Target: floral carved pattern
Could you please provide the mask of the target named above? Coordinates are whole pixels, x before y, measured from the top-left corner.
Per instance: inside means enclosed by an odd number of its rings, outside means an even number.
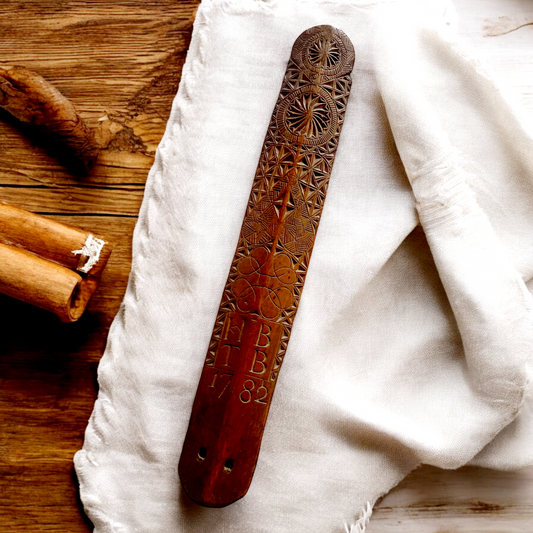
[[[226,287],[217,322],[218,332],[222,331],[225,316],[242,305],[241,294],[255,295],[250,301],[263,301],[262,305],[247,307],[246,311],[283,324],[285,333],[269,379],[275,381],[288,341],[290,330],[305,278],[323,206],[351,84],[350,74],[355,56],[352,44],[343,32],[327,26],[318,26],[303,33],[295,43],[280,93],[265,140],[242,229],[239,244]],[[250,281],[250,275],[239,266],[259,254],[264,259],[255,263],[262,268],[253,270],[253,276],[260,277],[265,285],[261,298],[257,282]],[[289,284],[280,282],[275,275],[275,265],[278,256],[283,258],[286,270],[291,270],[294,275]],[[216,326],[206,363],[214,364],[218,342]],[[284,297],[290,291],[293,297]]]
[[[308,138],[317,138],[324,132],[331,120],[332,110],[325,99],[319,95],[307,92],[292,101],[290,106],[286,113],[286,121],[288,128],[293,132],[297,132]]]
[[[315,65],[322,68],[331,69],[341,60],[342,52],[334,41],[320,36],[308,49],[309,61]]]
[[[352,43],[342,31],[326,26],[317,26],[306,31],[295,42],[277,103],[268,129],[246,212],[236,253],[225,289],[206,361],[206,365],[215,365],[217,352],[227,313],[243,312],[283,324],[284,334],[268,380],[275,381],[287,347],[291,328],[303,286],[321,214],[351,86],[351,73],[355,57]],[[280,265],[283,265],[284,276],[278,276]]]
[[[206,505],[221,506],[241,497],[246,491],[255,467],[265,422],[275,385],[289,341],[292,326],[302,292],[325,199],[351,86],[351,73],[355,57],[352,44],[344,33],[330,26],[316,26],[299,36],[293,47],[278,99],[268,127],[236,250],[220,305],[197,393],[180,463],[180,476],[189,495],[193,500]],[[239,474],[232,478],[228,473],[238,461]]]

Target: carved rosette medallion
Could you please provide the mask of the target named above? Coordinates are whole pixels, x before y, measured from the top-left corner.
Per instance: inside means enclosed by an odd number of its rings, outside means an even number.
[[[231,503],[245,494],[251,481],[258,455],[263,431],[278,374],[288,345],[292,325],[302,292],[342,126],[351,84],[351,73],[355,57],[353,45],[343,32],[330,26],[317,26],[304,32],[295,42],[277,102],[268,128],[235,255],[224,291],[196,396],[179,466],[179,473],[186,492],[196,503],[217,507]]]
[[[338,112],[333,99],[327,91],[315,85],[299,87],[287,95],[279,105],[276,116],[276,123],[279,130],[288,140],[306,146],[316,146],[321,145],[330,140],[335,135],[338,125]]]

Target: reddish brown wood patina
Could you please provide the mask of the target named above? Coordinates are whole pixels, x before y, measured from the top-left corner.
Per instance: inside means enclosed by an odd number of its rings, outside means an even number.
[[[274,110],[264,144],[236,251],[222,299],[206,360],[199,384],[179,465],[180,478],[187,493],[195,502],[212,507],[226,506],[245,495],[251,482],[276,381],[287,347],[310,259],[342,126],[351,84],[350,76],[355,58],[353,45],[343,32],[330,26],[318,26],[303,32],[295,42],[277,103]]]

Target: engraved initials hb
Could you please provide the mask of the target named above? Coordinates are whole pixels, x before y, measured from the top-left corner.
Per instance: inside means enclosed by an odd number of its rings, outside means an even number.
[[[215,366],[220,367],[240,367],[244,365],[243,372],[249,374],[265,376],[274,362],[279,347],[282,330],[281,325],[237,313],[228,313],[225,320],[220,342],[217,352]]]

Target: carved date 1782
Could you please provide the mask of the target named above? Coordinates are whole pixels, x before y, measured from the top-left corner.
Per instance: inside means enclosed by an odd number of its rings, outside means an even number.
[[[353,45],[343,32],[330,26],[317,26],[306,31],[296,40],[264,143],[235,255],[226,284],[196,396],[179,466],[180,478],[187,494],[197,503],[213,507],[224,507],[245,495],[251,482],[275,385],[287,347],[310,259],[342,126],[351,84],[351,73],[355,57]]]

